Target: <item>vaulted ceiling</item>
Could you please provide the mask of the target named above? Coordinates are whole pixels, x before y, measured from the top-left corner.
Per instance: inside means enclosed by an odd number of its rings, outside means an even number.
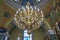
[[[7,4],[4,0],[0,0],[0,27],[8,28],[7,29],[9,32],[13,27],[11,24],[12,21],[13,23],[13,18],[15,13],[18,8],[16,6],[16,9],[11,6],[12,5]],[[50,17],[49,16],[51,12],[51,11],[55,6],[54,0],[50,0],[42,6],[41,7],[40,9],[43,10],[44,16],[49,18],[47,18],[48,21]],[[58,16],[57,17],[57,21],[60,21],[60,6],[58,5],[57,4],[56,8]],[[60,3],[60,0],[59,1]],[[40,4],[41,4],[41,3],[40,2]],[[38,7],[38,4],[37,5]],[[40,5],[39,6],[40,8]]]

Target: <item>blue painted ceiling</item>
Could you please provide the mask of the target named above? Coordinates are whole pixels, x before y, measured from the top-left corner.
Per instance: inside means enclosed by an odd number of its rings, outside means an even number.
[[[12,0],[15,2],[24,6],[25,5],[26,5],[28,1],[30,4],[31,5],[33,5],[38,3],[43,0]]]
[[[30,2],[30,6],[31,5],[41,8],[42,7],[47,3],[48,3],[49,0],[3,0],[5,3],[14,9],[17,9],[21,7],[22,6],[24,6],[28,3],[26,2]]]
[[[26,5],[28,1],[30,4],[31,5],[33,5],[33,0],[22,0],[21,5]]]

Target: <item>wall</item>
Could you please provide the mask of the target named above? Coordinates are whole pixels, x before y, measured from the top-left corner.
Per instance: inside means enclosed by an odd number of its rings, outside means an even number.
[[[40,28],[36,30],[33,32],[33,40],[44,40],[44,36],[43,32]]]
[[[11,40],[17,40],[18,38],[19,36],[20,38],[20,40],[22,40],[22,31],[20,29],[16,28],[11,32],[10,39]]]

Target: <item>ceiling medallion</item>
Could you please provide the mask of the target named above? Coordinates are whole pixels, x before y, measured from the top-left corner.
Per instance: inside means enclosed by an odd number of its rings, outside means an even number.
[[[23,30],[27,30],[28,31],[28,35],[29,34],[34,30],[38,29],[40,26],[44,18],[43,19],[44,16],[42,12],[43,11],[38,10],[40,9],[32,6],[31,7],[29,1],[26,6],[27,7],[23,7],[22,5],[22,7],[17,10],[19,11],[16,11],[16,13],[14,17],[14,21],[16,25],[17,26],[19,26],[17,27]]]

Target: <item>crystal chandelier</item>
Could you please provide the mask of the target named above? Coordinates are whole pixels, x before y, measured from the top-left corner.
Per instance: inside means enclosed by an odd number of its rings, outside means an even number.
[[[27,30],[28,34],[29,34],[34,30],[38,29],[40,26],[43,20],[43,16],[44,16],[42,12],[43,11],[38,10],[40,9],[32,6],[30,6],[30,5],[29,1],[25,7],[22,6],[22,7],[17,10],[19,11],[16,11],[16,13],[14,17],[14,21],[16,25],[17,26],[19,26],[17,27],[23,30]]]

